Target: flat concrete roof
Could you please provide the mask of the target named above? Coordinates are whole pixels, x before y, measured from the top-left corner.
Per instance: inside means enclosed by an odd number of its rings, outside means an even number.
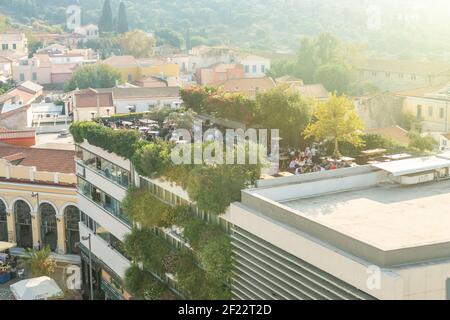
[[[412,186],[404,186],[388,183],[370,188],[322,195],[313,197],[282,202],[286,206],[296,210],[299,215],[325,226],[349,237],[385,251],[446,243],[450,242],[450,180]]]

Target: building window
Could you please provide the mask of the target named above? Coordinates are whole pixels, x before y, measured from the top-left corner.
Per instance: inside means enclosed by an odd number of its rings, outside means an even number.
[[[245,65],[245,73],[249,73],[250,71],[250,69],[248,65]]]
[[[386,72],[386,78],[389,79],[390,79],[390,73],[388,72]]]
[[[13,50],[16,50],[17,49],[17,45],[15,44],[13,44]]]
[[[434,107],[430,106],[428,108],[428,115],[429,117],[433,117],[433,108]]]
[[[416,80],[416,75],[414,74],[411,75],[411,80]]]
[[[133,81],[133,77],[130,73],[128,76],[128,82],[132,82]]]
[[[8,50],[8,44],[2,44],[2,50]]]
[[[266,69],[265,65],[261,65],[261,73],[265,73]]]
[[[440,108],[440,119],[443,119],[444,117],[445,112],[444,114],[444,108]]]
[[[252,69],[252,73],[256,73],[257,71],[257,66],[255,65],[253,65]]]
[[[20,73],[20,81],[25,81],[25,75],[22,73]]]
[[[417,105],[417,118],[418,120],[422,120],[422,107],[421,105]]]
[[[373,71],[372,74],[373,77],[376,77],[377,76],[377,72]]]
[[[399,78],[402,79],[403,79],[403,75],[404,77],[403,73],[399,73]]]
[[[38,73],[34,72],[32,74],[32,79],[33,81],[37,81],[37,74]]]

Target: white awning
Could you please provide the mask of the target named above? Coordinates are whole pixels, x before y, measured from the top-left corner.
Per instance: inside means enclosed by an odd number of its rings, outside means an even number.
[[[46,300],[46,299],[62,295],[63,292],[54,280],[48,277],[42,277],[24,280],[18,282],[10,286],[10,289],[14,296],[18,300]]]
[[[450,160],[448,159],[439,158],[435,156],[430,156],[432,157],[427,157],[408,159],[396,161],[374,164],[372,166],[390,173],[394,176],[400,176],[412,174],[434,170],[443,168],[450,167]]]

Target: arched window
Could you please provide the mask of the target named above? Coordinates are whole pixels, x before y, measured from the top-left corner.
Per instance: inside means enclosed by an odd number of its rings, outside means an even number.
[[[27,248],[31,248],[33,245],[31,215],[31,208],[24,200],[19,200],[14,203],[14,208],[16,228],[16,238],[18,247]]]
[[[6,206],[4,202],[0,200],[0,241],[8,241],[7,221],[7,217]]]
[[[79,234],[79,230],[80,212],[78,208],[74,206],[67,206],[64,211],[65,225],[66,249],[68,254],[78,254],[79,250],[76,244],[80,241]]]
[[[57,225],[56,212],[53,206],[47,203],[42,203],[39,208],[40,217],[41,225],[41,235],[42,247],[49,246],[52,251],[55,251],[57,247]]]

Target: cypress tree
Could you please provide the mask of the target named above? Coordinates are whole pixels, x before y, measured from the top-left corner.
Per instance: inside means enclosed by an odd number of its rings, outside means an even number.
[[[126,8],[123,2],[121,2],[119,8],[117,23],[117,32],[120,34],[125,33],[129,31],[129,27],[128,23],[127,16]]]
[[[112,32],[113,30],[113,20],[111,7],[110,2],[110,0],[105,0],[102,11],[102,13],[99,24],[99,31],[102,33],[108,32]]]

